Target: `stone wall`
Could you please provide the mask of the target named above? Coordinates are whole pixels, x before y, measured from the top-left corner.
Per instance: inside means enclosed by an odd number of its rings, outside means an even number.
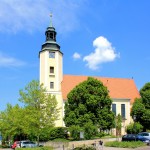
[[[94,144],[98,145],[100,140],[101,141],[104,143],[107,141],[114,141],[117,139],[115,138],[110,138],[108,139],[102,139],[88,140],[78,141],[64,142],[53,142],[49,141],[51,142],[47,142],[43,145],[47,146],[51,146],[55,148],[54,149],[69,150],[73,149],[73,148],[86,145],[86,146]]]

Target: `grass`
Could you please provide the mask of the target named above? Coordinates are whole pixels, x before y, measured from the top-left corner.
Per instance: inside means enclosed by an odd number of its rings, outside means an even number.
[[[17,148],[14,150],[53,150],[53,148],[51,147],[39,147],[35,148],[36,147],[32,148]]]
[[[124,142],[113,141],[109,142],[106,142],[105,145],[107,147],[114,147],[127,148],[135,148],[139,147],[146,146],[146,144],[140,141],[133,142],[135,141],[131,142]]]
[[[71,140],[64,139],[60,138],[58,138],[50,141],[55,142],[70,142]]]
[[[101,137],[102,139],[107,139],[107,138],[116,138],[116,136],[113,136],[113,135],[106,135],[106,136]],[[99,138],[100,138],[100,137]]]

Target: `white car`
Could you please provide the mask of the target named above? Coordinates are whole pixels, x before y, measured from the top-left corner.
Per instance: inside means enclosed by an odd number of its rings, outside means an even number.
[[[137,134],[140,135],[150,140],[150,132],[142,132],[140,133]]]
[[[20,141],[20,144],[22,148],[29,147],[37,147],[39,146],[35,143],[31,141]]]

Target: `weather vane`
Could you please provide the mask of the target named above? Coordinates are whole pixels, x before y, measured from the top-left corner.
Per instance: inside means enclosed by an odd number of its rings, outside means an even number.
[[[52,13],[50,13],[50,17],[52,18]]]

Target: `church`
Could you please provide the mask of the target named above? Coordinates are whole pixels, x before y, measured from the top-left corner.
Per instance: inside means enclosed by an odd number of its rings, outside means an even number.
[[[59,120],[56,121],[56,126],[62,127],[65,126],[64,121],[63,123],[64,111],[64,107],[65,103],[67,100],[67,95],[75,86],[84,81],[87,80],[88,76],[78,75],[64,75],[63,72],[63,54],[58,43],[56,41],[56,31],[52,24],[52,21],[50,21],[50,25],[46,29],[45,33],[46,39],[44,44],[43,42],[41,49],[39,53],[40,65],[40,84],[43,83],[45,88],[46,88],[48,94],[56,95],[54,96],[56,97],[58,104],[58,108],[61,108],[59,116]],[[124,119],[122,123],[123,128],[122,129],[122,134],[126,133],[125,132],[125,126],[127,126],[132,120],[130,116],[130,111],[135,98],[139,98],[140,96],[134,81],[133,79],[122,78],[98,77],[94,77],[102,82],[104,86],[108,87],[110,97],[113,101],[112,106],[112,111],[115,113],[116,117],[119,113]]]

